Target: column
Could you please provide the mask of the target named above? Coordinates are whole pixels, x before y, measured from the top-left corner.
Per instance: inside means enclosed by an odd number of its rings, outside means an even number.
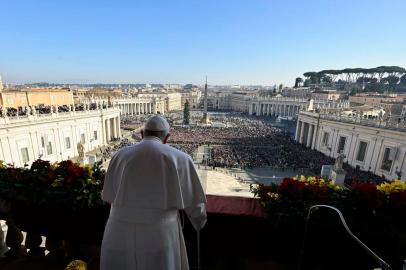
[[[118,138],[119,136],[121,139],[121,134],[120,121],[120,117],[118,117],[120,116],[116,117],[117,123],[117,127],[116,125],[117,131]]]
[[[313,127],[314,131],[313,134],[313,138],[312,142],[311,149],[315,149],[316,147],[315,143],[316,144],[317,128],[315,124]]]
[[[111,139],[111,128],[110,119],[107,119],[106,122],[107,126],[106,124],[107,130],[106,128],[107,133],[106,131],[107,137],[107,143],[109,143]]]
[[[309,125],[307,140],[306,146],[309,147],[311,147],[311,143],[313,138],[312,139],[313,135],[312,137],[313,133],[314,125],[310,124]]]
[[[105,145],[106,143],[106,136],[104,130],[105,132],[105,120],[102,120],[102,131],[103,131],[101,135],[102,139],[102,145]]]
[[[301,126],[301,121],[299,120],[298,119],[297,123],[295,135],[295,141],[298,141],[299,139],[300,130]]]
[[[113,130],[113,137],[116,138],[118,137],[117,134],[118,136],[117,131],[117,118],[112,118]]]
[[[299,139],[299,143],[303,144],[301,143],[303,143],[304,132],[304,128],[305,124],[302,120],[301,124],[300,135]]]

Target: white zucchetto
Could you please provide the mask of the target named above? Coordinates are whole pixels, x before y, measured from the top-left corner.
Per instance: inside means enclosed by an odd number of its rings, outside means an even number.
[[[156,115],[151,117],[147,120],[147,121],[144,127],[144,130],[153,131],[165,131],[169,132],[170,127],[169,124],[165,118],[161,116]]]

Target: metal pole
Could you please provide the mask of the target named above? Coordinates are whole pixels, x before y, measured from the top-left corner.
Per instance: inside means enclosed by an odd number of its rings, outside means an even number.
[[[347,224],[341,212],[341,211],[334,207],[329,205],[315,205],[310,207],[308,213],[306,221],[305,233],[304,238],[302,244],[302,248],[300,252],[298,263],[298,269],[300,270],[301,269],[303,257],[306,238],[308,227],[309,220],[313,209],[317,210],[320,208],[327,208],[332,210],[336,212],[339,216],[340,220],[348,234],[362,247],[372,256],[382,269],[387,270],[392,270],[392,269],[389,264],[388,264],[376,254],[369,248],[359,239],[352,233]]]
[[[197,233],[197,270],[200,270],[200,230],[198,230]]]

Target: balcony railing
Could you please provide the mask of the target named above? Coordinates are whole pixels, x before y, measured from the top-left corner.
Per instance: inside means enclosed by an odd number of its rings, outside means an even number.
[[[406,132],[406,119],[396,118],[395,117],[389,118],[384,118],[372,119],[357,117],[352,117],[341,115],[330,114],[326,114],[310,112],[302,111],[301,114],[312,117],[327,120],[335,121],[339,122],[355,124],[365,126],[386,129],[395,130],[397,131]]]

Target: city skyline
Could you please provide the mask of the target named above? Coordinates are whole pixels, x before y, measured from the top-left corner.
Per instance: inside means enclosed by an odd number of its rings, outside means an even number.
[[[385,65],[396,65],[404,67],[406,38],[403,27],[406,23],[403,13],[406,8],[406,3],[400,0],[386,1],[327,1],[315,0],[306,2],[256,1],[226,1],[219,3],[215,1],[195,2],[181,1],[176,5],[162,1],[155,1],[147,3],[132,3],[128,1],[112,4],[90,1],[83,3],[76,1],[55,4],[51,1],[14,1],[2,5],[5,11],[0,19],[2,26],[0,33],[4,40],[0,44],[0,73],[6,83],[30,83],[39,82],[62,83],[144,83],[203,84],[205,75],[209,76],[209,85],[272,85],[276,84],[293,85],[295,78],[308,71],[354,67],[368,68]]]

